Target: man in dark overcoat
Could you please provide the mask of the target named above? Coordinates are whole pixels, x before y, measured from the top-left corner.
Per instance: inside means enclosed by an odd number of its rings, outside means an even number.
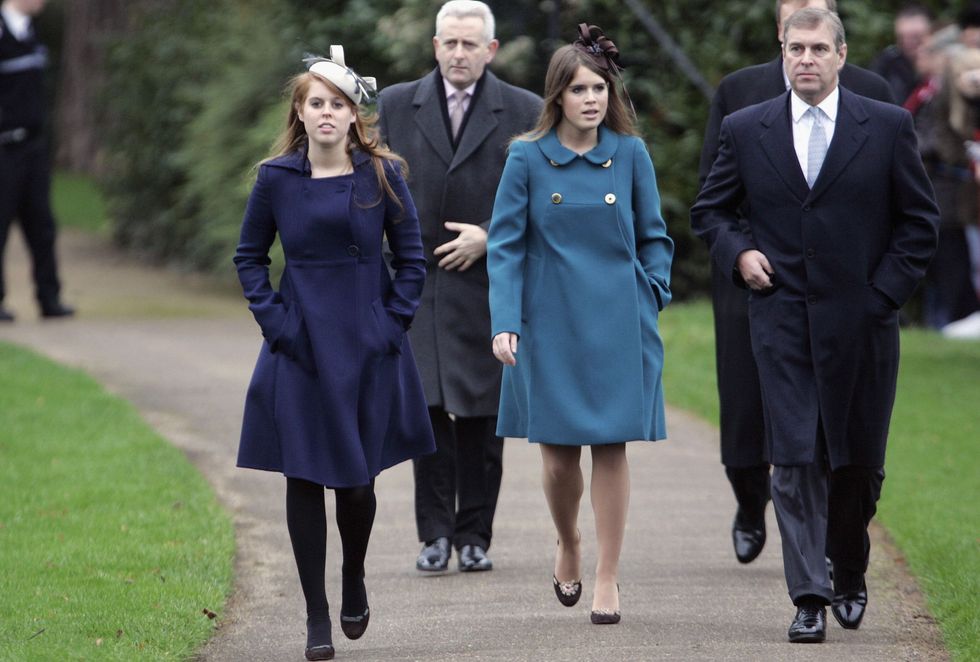
[[[919,156],[911,117],[906,110],[862,97],[837,84],[847,51],[840,19],[826,10],[807,8],[790,15],[784,26],[783,59],[792,90],[774,99],[738,111],[723,119],[719,153],[692,210],[692,228],[707,243],[716,266],[739,286],[748,287],[751,343],[759,372],[766,432],[773,469],[771,493],[783,543],[783,560],[788,589],[797,611],[788,633],[791,642],[823,642],[827,603],[843,628],[858,628],[866,606],[867,527],[875,511],[898,372],[898,311],[921,279],[937,244],[938,209]],[[832,584],[825,560],[825,550],[834,566]],[[742,225],[738,209],[745,203],[749,211]]]
[[[764,437],[762,396],[749,338],[747,291],[732,285],[730,274],[722,273],[713,262],[711,289],[714,318],[716,351],[716,368],[720,405],[721,459],[737,502],[737,510],[732,526],[732,537],[736,558],[743,563],[750,563],[759,555],[766,541],[765,512],[769,497],[769,464]],[[699,181],[703,184],[718,152],[718,137],[723,118],[734,111],[784,94],[789,87],[781,54],[772,61],[743,68],[723,78],[712,100],[699,166]],[[841,84],[852,92],[885,102],[893,102],[888,83],[876,74],[846,62],[840,73]],[[777,39],[782,42],[782,24],[793,12],[808,6],[836,11],[836,0],[778,0],[776,4]]]
[[[424,545],[415,565],[421,571],[441,571],[447,568],[452,545],[458,550],[460,571],[490,570],[493,564],[486,554],[491,542],[493,518],[501,480],[503,440],[495,435],[502,369],[490,350],[486,238],[496,191],[510,139],[534,126],[542,100],[531,92],[506,84],[485,68],[497,51],[493,15],[483,2],[452,0],[439,9],[433,42],[438,68],[421,79],[388,87],[379,94],[380,129],[389,146],[408,161],[410,190],[418,209],[427,264],[427,277],[422,299],[409,335],[418,362],[437,445],[436,453],[415,461],[415,503],[418,534]]]

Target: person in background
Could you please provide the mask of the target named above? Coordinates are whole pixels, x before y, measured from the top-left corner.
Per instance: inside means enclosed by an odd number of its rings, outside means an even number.
[[[761,552],[766,540],[765,512],[770,496],[770,469],[765,438],[762,394],[749,334],[748,299],[746,292],[732,284],[730,275],[713,262],[711,287],[716,343],[716,365],[720,407],[721,459],[736,499],[737,508],[731,531],[732,542],[737,561],[750,564]],[[699,164],[699,181],[702,186],[718,153],[720,127],[725,116],[740,109],[784,94],[791,86],[783,67],[783,58],[780,54],[769,62],[744,68],[725,76],[720,83],[712,100]],[[893,98],[887,83],[878,75],[846,62],[840,73],[841,85],[858,94],[891,103]],[[782,43],[783,25],[793,13],[805,7],[822,8],[836,13],[835,0],[776,0],[775,11],[778,43]],[[746,207],[740,210],[744,230],[752,211]]]
[[[307,660],[324,660],[335,656],[324,580],[327,536],[324,487],[335,491],[337,524],[343,549],[341,627],[347,638],[358,639],[370,621],[364,563],[376,508],[374,477],[387,467],[435,450],[418,371],[405,333],[417,309],[426,273],[416,210],[403,179],[403,161],[379,142],[373,118],[360,107],[375,85],[345,65],[342,47],[332,46],[330,58],[309,59],[309,71],[292,78],[286,128],[273,150],[273,156],[262,163],[246,208],[235,262],[248,305],[265,337],[246,396],[238,466],[284,473],[286,480],[286,520],[307,608]],[[277,292],[269,282],[269,250],[278,233],[286,263]],[[384,236],[393,252],[393,278],[381,254]]]
[[[869,597],[865,577],[870,549],[868,527],[880,495],[889,425],[896,392],[899,362],[898,310],[913,293],[935,251],[939,211],[920,158],[911,116],[906,110],[855,94],[838,83],[847,52],[844,29],[835,13],[810,7],[796,12],[784,22],[783,58],[792,91],[729,115],[722,123],[719,153],[691,211],[692,230],[707,243],[713,260],[735,285],[748,289],[751,344],[759,372],[772,473],[772,497],[782,540],[783,563],[788,593],[797,609],[787,633],[790,643],[818,643],[826,638],[826,605],[843,629],[858,629],[866,612]],[[750,210],[745,229],[738,213],[745,203]],[[833,563],[832,580],[824,555]]]
[[[903,103],[917,86],[920,80],[916,65],[918,51],[931,33],[934,18],[930,9],[918,3],[908,3],[899,10],[894,19],[895,44],[888,47],[875,58],[871,65],[870,69],[884,78],[891,87],[896,102]]]
[[[423,78],[385,88],[379,95],[380,131],[390,146],[407,160],[411,173],[408,184],[418,208],[428,277],[416,320],[408,335],[416,351],[438,452],[415,461],[415,507],[418,536],[423,545],[415,566],[423,572],[442,572],[448,567],[453,545],[457,549],[460,572],[488,571],[494,567],[488,553],[492,539],[492,527],[502,473],[503,440],[495,435],[501,368],[486,348],[491,326],[487,300],[486,241],[494,195],[504,163],[507,141],[531,127],[540,108],[540,99],[532,93],[500,81],[487,67],[496,54],[498,42],[494,37],[494,17],[486,3],[469,0],[453,0],[443,5],[436,16],[433,46],[438,67]]]
[[[545,79],[545,106],[534,129],[512,143],[495,201],[488,245],[493,354],[505,365],[497,434],[540,444],[543,468],[543,488],[559,539],[552,583],[558,600],[565,606],[575,605],[582,593],[582,543],[577,521],[584,483],[580,462],[582,447],[589,447],[592,460],[591,498],[595,521],[598,555],[590,620],[596,625],[620,622],[618,575],[630,492],[626,441],[662,439],[666,436],[662,387],[663,347],[658,330],[658,315],[672,298],[669,286],[673,244],[666,231],[653,165],[643,141],[635,135],[634,120],[619,91],[618,50],[599,28],[581,23],[575,44],[560,47],[552,56]]]
[[[4,0],[0,6],[0,322],[15,321],[15,313],[4,305],[3,255],[12,221],[18,219],[32,258],[36,297],[43,319],[71,317],[76,311],[61,301],[55,244],[56,224],[50,206],[51,167],[49,149],[45,135],[45,101],[44,74],[48,61],[47,49],[39,42],[32,20],[45,8],[46,0]]]

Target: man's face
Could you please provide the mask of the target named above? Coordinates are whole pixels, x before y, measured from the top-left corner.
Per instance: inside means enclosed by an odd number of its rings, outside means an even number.
[[[840,52],[835,49],[831,27],[824,22],[813,29],[796,28],[789,30],[783,45],[783,57],[785,71],[791,86],[798,96],[811,105],[817,105],[837,86],[838,74],[846,59],[846,44],[842,45]]]
[[[777,39],[781,44],[783,40],[783,26],[788,18],[795,12],[805,8],[815,8],[827,10],[828,8],[825,0],[790,0],[781,4],[777,24]]]
[[[913,62],[920,48],[930,33],[931,25],[927,18],[923,16],[908,16],[896,19],[895,26],[896,44],[901,52]]]
[[[443,77],[456,88],[462,90],[468,87],[481,77],[487,64],[492,60],[496,52],[498,44],[496,38],[487,43],[484,37],[484,21],[478,17],[446,17],[440,27],[440,31],[433,39],[435,54]]]

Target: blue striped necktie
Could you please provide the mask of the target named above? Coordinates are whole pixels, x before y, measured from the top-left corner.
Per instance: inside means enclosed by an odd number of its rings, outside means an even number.
[[[807,111],[813,119],[808,144],[807,169],[806,177],[808,185],[812,189],[824,161],[828,148],[826,134],[821,122],[823,111],[815,105]]]

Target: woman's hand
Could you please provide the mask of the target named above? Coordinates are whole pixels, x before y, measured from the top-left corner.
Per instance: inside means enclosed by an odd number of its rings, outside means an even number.
[[[494,337],[492,341],[493,353],[498,360],[505,365],[516,366],[516,356],[519,337],[517,334],[509,332],[502,332]]]

